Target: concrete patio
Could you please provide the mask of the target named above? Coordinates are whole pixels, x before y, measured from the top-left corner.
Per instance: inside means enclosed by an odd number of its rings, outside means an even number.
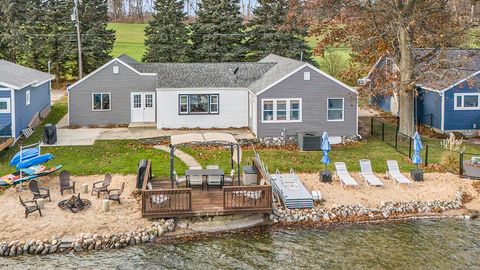
[[[128,140],[145,139],[161,137],[181,134],[185,134],[193,132],[200,133],[207,133],[216,132],[231,133],[237,139],[251,139],[255,137],[248,128],[242,129],[218,129],[194,130],[190,129],[172,130],[160,130],[153,127],[123,128],[78,128],[72,129],[68,128],[68,119],[66,115],[57,125],[57,143],[53,145],[43,145],[46,146],[72,146],[93,145],[96,140]]]

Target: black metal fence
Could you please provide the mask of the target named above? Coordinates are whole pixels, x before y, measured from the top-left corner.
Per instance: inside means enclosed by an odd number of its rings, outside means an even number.
[[[375,137],[380,139],[393,148],[398,152],[407,157],[411,159],[413,155],[413,139],[409,136],[400,132],[398,126],[398,117],[371,117],[371,136]],[[425,144],[421,154],[423,158],[425,165],[428,165],[429,161],[429,145]]]
[[[441,164],[443,169],[450,172],[458,174],[463,177],[480,179],[480,153],[475,153],[475,151],[458,151],[448,150],[443,147],[440,140],[436,139],[423,137],[422,140],[424,147],[420,153],[425,165],[434,164]],[[381,140],[401,154],[411,159],[413,155],[413,139],[407,135],[399,132],[398,121],[398,117],[373,117],[371,120],[371,136]]]

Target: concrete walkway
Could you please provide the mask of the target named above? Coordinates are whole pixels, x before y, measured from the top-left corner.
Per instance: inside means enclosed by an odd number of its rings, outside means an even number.
[[[201,166],[201,164],[197,162],[195,158],[194,158],[188,154],[178,149],[176,149],[175,152],[175,156],[177,157],[189,167],[196,167]],[[167,146],[162,145],[158,145],[153,147],[156,149],[158,149],[170,153],[170,148]]]
[[[68,114],[57,123],[57,143],[51,146],[66,146],[89,145],[93,145],[96,140],[133,140],[155,138],[180,134],[193,133],[213,133],[217,132],[222,133],[230,133],[237,139],[253,139],[254,135],[247,129],[241,129],[197,130],[164,130],[153,128],[82,128],[68,129]]]
[[[186,219],[179,221],[178,226],[185,229],[189,229],[196,232],[205,232],[209,233],[218,232],[228,231],[241,229],[250,228],[263,223],[264,219],[263,215],[254,214],[252,215],[244,215],[222,216],[213,217],[208,221],[193,221]]]

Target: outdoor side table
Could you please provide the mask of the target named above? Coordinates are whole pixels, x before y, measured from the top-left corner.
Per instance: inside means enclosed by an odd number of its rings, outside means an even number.
[[[36,199],[36,201],[40,209],[43,209],[44,208],[45,200],[46,199],[40,198],[38,199]]]
[[[82,188],[81,191],[82,189],[82,194],[88,194],[88,184],[82,184]]]
[[[418,181],[423,181],[424,179],[424,174],[423,170],[419,169],[413,169],[415,170],[411,170],[411,178],[415,181],[420,182]]]
[[[319,173],[320,181],[323,182],[332,182],[332,172],[330,170],[326,169],[319,171]]]

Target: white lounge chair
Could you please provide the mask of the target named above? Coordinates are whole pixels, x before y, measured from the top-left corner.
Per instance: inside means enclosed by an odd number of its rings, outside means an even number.
[[[398,163],[396,160],[388,160],[387,163],[388,171],[386,172],[387,178],[392,179],[396,185],[405,184],[409,185],[413,185],[413,182],[401,173]]]
[[[359,161],[361,170],[360,175],[365,181],[368,187],[369,186],[373,186],[384,187],[384,184],[373,172],[370,160],[367,159],[363,159]]]
[[[347,186],[352,186],[358,188],[359,188],[359,186],[357,182],[355,180],[350,174],[347,169],[346,164],[343,162],[335,162],[335,166],[336,170],[335,174],[339,179],[341,183],[344,188]]]

